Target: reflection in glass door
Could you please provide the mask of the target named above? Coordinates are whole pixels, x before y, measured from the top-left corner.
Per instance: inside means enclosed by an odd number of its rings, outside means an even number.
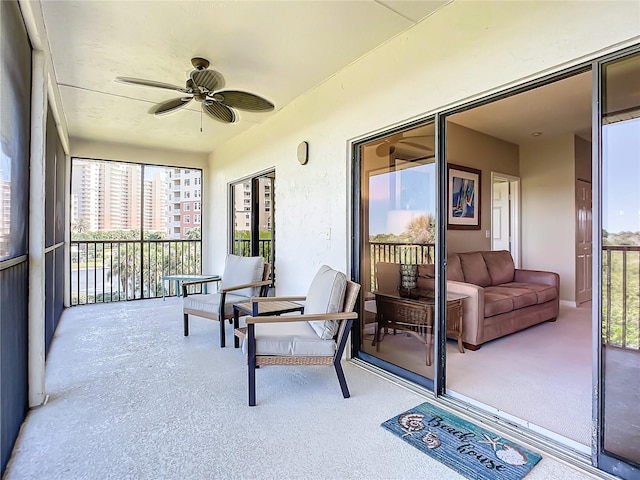
[[[433,291],[436,215],[436,179],[434,149],[434,125],[428,124],[361,145],[360,182],[360,279],[363,290],[359,337],[360,341],[359,350],[367,359],[401,375],[428,386],[430,382],[419,379],[433,379],[433,346],[434,296],[426,294]],[[431,278],[426,278],[427,269]]]
[[[601,437],[599,462],[602,468],[626,477],[628,471],[640,476],[640,380],[640,144],[640,54],[605,65],[603,72],[601,148],[602,152],[602,289],[601,293],[602,329],[600,352],[601,364]]]
[[[274,206],[274,193],[275,171],[240,181],[231,186],[232,205],[233,205],[232,220],[233,244],[232,253],[241,256],[262,256],[266,262],[273,264],[274,256],[274,224],[273,220]]]

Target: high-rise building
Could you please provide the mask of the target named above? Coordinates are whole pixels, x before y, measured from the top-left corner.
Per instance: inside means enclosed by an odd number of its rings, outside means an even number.
[[[166,237],[175,239],[182,238],[187,238],[189,231],[195,228],[200,229],[201,221],[201,208],[202,174],[200,170],[174,168],[168,172],[167,189],[168,206],[167,207],[167,222]]]
[[[10,245],[9,245],[11,221],[11,182],[2,178],[2,173],[0,170],[0,259],[8,256],[10,252]]]
[[[190,229],[201,227],[201,182],[202,176],[200,170],[147,166],[124,163],[81,159],[74,159],[71,202],[73,224],[84,231],[137,230],[141,228],[142,218],[144,231],[163,232],[167,238],[176,239],[186,238]],[[145,177],[141,182],[143,173]]]

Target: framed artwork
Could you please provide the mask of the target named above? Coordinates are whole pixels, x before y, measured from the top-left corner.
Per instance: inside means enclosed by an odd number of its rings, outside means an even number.
[[[471,230],[479,230],[481,227],[480,221],[481,203],[481,171],[473,168],[458,165],[448,164],[448,229]]]

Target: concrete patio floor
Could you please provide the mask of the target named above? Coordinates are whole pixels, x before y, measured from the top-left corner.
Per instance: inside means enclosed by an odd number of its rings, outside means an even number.
[[[273,367],[260,369],[257,374],[257,407],[247,407],[246,364],[242,351],[233,348],[229,332],[225,349],[218,347],[218,324],[193,316],[189,338],[182,335],[181,298],[170,298],[68,308],[64,313],[47,359],[46,390],[49,397],[47,404],[28,413],[3,479],[213,479],[390,479],[419,478],[458,479],[463,477],[379,427],[383,421],[428,399],[348,362],[343,366],[352,397],[344,400],[332,367]],[[544,454],[543,458],[526,479],[585,479],[593,476]]]

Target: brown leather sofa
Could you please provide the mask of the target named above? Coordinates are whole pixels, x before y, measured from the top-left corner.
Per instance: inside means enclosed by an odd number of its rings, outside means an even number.
[[[556,321],[559,311],[559,275],[553,272],[516,269],[510,251],[478,251],[450,254],[447,260],[447,288],[449,292],[467,295],[463,302],[464,306],[463,319],[463,343],[468,349],[477,350],[484,343],[513,333],[546,321]],[[418,288],[428,290],[433,289],[434,273],[434,265],[419,265],[417,283]]]

